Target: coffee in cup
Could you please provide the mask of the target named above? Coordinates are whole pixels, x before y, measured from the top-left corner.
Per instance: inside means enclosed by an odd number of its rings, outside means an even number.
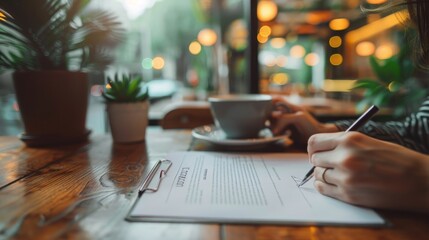
[[[214,117],[216,126],[222,130],[226,134],[227,138],[234,139],[256,138],[262,129],[266,128],[266,122],[271,114],[272,106],[272,98],[270,95],[258,94],[239,94],[235,95],[222,95],[210,97],[209,100],[212,113]]]

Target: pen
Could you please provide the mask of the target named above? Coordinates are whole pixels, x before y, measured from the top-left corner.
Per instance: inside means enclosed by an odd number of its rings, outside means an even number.
[[[161,165],[161,160],[158,160],[155,165],[150,171],[147,177],[144,181],[142,185],[139,188],[138,192],[138,196],[141,197],[141,196],[147,188],[147,187],[152,180],[155,174],[160,167]]]
[[[345,132],[354,131],[358,130],[361,127],[366,124],[367,121],[373,117],[375,113],[380,109],[374,105],[373,105],[359,117]],[[300,187],[310,180],[314,174],[315,165],[310,170],[305,176],[303,180],[298,184],[298,187]]]
[[[154,192],[158,191],[161,181],[166,175],[167,171],[168,171],[172,164],[171,160],[163,159],[157,161],[152,169],[151,169],[143,183],[139,188],[138,191],[138,197],[142,197],[141,196],[144,192],[148,190]],[[158,177],[155,176],[160,169]]]

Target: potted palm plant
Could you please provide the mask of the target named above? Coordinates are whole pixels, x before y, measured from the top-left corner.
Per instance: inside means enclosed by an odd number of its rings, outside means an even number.
[[[138,76],[124,75],[121,77],[115,74],[114,78],[108,78],[108,83],[106,88],[102,94],[107,103],[107,111],[111,130],[114,142],[119,143],[127,143],[145,141],[146,130],[148,123],[148,111],[149,107],[148,94],[148,88],[143,85],[142,78]]]
[[[83,141],[87,139],[89,132],[85,126],[89,92],[88,71],[93,67],[108,63],[111,59],[106,50],[117,44],[121,40],[122,30],[120,24],[112,14],[103,10],[85,10],[90,0],[1,0],[0,5],[0,73],[7,71],[13,71],[13,79],[16,96],[25,130],[21,135],[21,139],[29,146],[46,146]]]

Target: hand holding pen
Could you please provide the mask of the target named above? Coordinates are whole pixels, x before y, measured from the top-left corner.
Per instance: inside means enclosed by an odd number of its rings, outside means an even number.
[[[373,105],[356,120],[345,132],[354,131],[358,130],[361,127],[367,123],[375,114],[379,109],[374,105]],[[304,179],[298,184],[298,188],[302,186],[312,178],[314,174],[314,171],[315,167],[313,166],[310,170],[304,177]]]

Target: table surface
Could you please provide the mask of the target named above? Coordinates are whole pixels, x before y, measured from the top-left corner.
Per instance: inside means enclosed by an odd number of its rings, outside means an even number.
[[[208,224],[158,223],[133,223],[123,220],[137,197],[137,190],[148,170],[157,160],[163,157],[170,151],[187,150],[193,140],[189,130],[163,130],[159,128],[149,128],[146,143],[119,145],[112,144],[110,135],[92,136],[89,142],[75,145],[51,148],[27,148],[15,137],[0,137],[0,239],[53,239],[57,238],[98,239],[214,239],[387,239],[426,239],[429,234],[429,216],[421,214],[386,211],[378,212],[390,222],[393,226],[380,228],[352,227],[327,227],[305,226]]]

